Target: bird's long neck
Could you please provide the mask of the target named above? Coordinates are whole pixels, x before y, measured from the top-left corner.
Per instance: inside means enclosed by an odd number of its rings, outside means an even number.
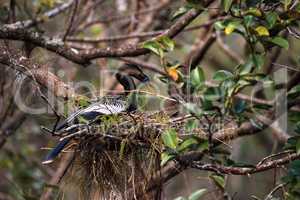
[[[125,96],[129,97],[128,98],[128,106],[127,111],[129,112],[133,111],[137,109],[137,94],[135,90],[136,90],[136,86],[132,78],[131,77],[126,75],[127,76],[123,76],[123,80],[119,82],[123,85],[125,92]]]

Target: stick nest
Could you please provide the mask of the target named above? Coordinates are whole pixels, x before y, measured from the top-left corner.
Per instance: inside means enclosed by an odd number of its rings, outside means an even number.
[[[74,188],[74,184],[80,188],[76,191],[80,193],[81,199],[92,199],[98,196],[102,199],[123,199],[128,198],[138,190],[144,189],[154,172],[158,170],[160,166],[160,154],[163,149],[160,136],[166,129],[173,128],[179,130],[183,124],[182,120],[177,121],[173,121],[165,114],[161,112],[152,114],[144,114],[138,113],[131,115],[125,114],[114,116],[102,116],[99,123],[95,123],[88,125],[81,126],[75,134],[73,134],[74,142],[66,149],[71,149],[75,151],[75,159],[63,181]]]

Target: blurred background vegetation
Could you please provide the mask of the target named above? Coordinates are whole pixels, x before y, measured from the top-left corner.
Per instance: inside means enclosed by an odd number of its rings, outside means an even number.
[[[167,29],[179,19],[171,18],[178,11],[184,14],[195,5],[201,5],[202,1],[164,0],[77,0],[72,1],[60,0],[1,0],[0,5],[0,21],[1,25],[42,17],[44,21],[34,26],[32,30],[51,37],[62,37],[67,31],[66,44],[75,49],[83,49],[112,47],[123,47],[145,41],[157,35],[155,31],[163,31]],[[228,24],[233,23],[224,19],[233,19],[234,13],[247,12],[252,8],[252,12],[262,12],[251,15],[265,22],[264,16],[267,12],[267,6],[276,13],[287,13],[281,20],[291,21],[296,28],[298,24],[298,16],[292,19],[293,15],[300,15],[300,3],[296,1],[265,1],[261,0],[245,1],[238,0],[226,1],[214,1],[186,28],[195,27],[188,31],[184,31],[176,37],[174,50],[166,52],[163,62],[161,57],[155,54],[155,49],[150,54],[139,56],[138,59],[164,72],[164,62],[173,67],[177,63],[189,65],[192,59],[188,55],[195,56],[199,51],[203,51],[196,65],[201,67],[205,75],[205,80],[212,80],[216,71],[223,70],[234,72],[239,64],[247,61],[253,50],[249,46],[246,36],[238,32],[238,25],[233,25],[232,31],[228,30]],[[0,200],[39,199],[46,187],[53,187],[58,194],[58,186],[49,186],[49,181],[55,174],[59,162],[49,165],[42,165],[41,162],[48,151],[42,148],[55,146],[57,140],[42,131],[41,126],[52,128],[56,117],[37,91],[24,88],[23,99],[30,97],[27,103],[37,107],[47,108],[48,112],[41,114],[31,114],[27,113],[14,122],[13,131],[0,146]],[[121,87],[117,85],[112,74],[102,72],[116,70],[125,61],[136,61],[135,58],[100,58],[95,60],[87,67],[83,67],[41,47],[36,47],[31,53],[30,57],[33,62],[54,73],[64,82],[70,84],[82,81],[90,82],[96,89],[93,93],[85,88],[76,88],[76,93],[92,97],[96,95],[102,95],[111,90],[121,91]],[[287,70],[288,78],[299,71],[299,55],[300,47],[299,38],[291,34],[283,26],[276,31],[266,25],[262,25],[269,33],[260,32],[252,33],[257,39],[252,43],[261,43],[255,46],[257,54],[263,55],[264,63],[254,72],[273,76],[281,66],[269,64],[276,62],[294,68]],[[227,192],[235,199],[251,199],[252,195],[262,199],[274,188],[281,177],[286,175],[288,168],[280,168],[246,176],[226,175],[225,186]],[[285,142],[276,139],[270,128],[264,130],[262,134],[242,137],[229,143],[231,153],[230,158],[241,163],[255,164],[268,155],[282,151]],[[222,199],[217,194],[218,189],[209,177],[207,172],[194,169],[189,169],[169,181],[165,185],[163,192],[164,199],[174,199],[180,196],[186,197],[195,191],[204,188],[208,189],[207,195],[202,199]],[[1,93],[0,112],[1,128],[4,123],[14,118],[19,109],[13,98],[19,83],[20,74],[9,68],[1,67],[0,82],[6,80]],[[159,80],[162,75],[149,70],[145,70],[147,74],[151,76],[151,82],[157,89],[158,93],[167,96],[169,85]],[[264,36],[269,36],[274,33],[289,42],[288,49],[281,43],[271,48],[264,44]],[[67,8],[56,16],[50,18],[42,14],[68,3],[72,2]],[[15,42],[2,40],[1,42],[21,51],[27,47],[21,42]],[[148,102],[145,109],[154,110],[161,106],[161,99],[154,97],[155,101]],[[295,124],[299,118],[299,114],[289,113],[293,117],[288,135],[292,135]],[[277,93],[273,89],[262,95],[271,101]],[[63,110],[65,100],[61,98],[55,102],[56,108]],[[204,50],[198,47],[209,40],[212,40],[210,45]],[[119,36],[125,36],[130,34],[139,36],[122,39],[115,39]],[[253,88],[243,90],[244,94],[252,95]],[[292,6],[296,9],[295,13],[289,13]],[[179,68],[175,73],[182,73],[183,68]],[[280,193],[278,199],[284,198]],[[142,36],[145,32],[149,36]],[[69,25],[72,19],[74,24]],[[279,19],[276,23],[282,23]],[[190,53],[196,51],[195,55]],[[271,57],[275,54],[276,58]]]

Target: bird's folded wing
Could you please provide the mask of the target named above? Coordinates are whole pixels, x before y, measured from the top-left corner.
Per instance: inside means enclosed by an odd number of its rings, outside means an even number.
[[[126,106],[123,104],[122,103],[106,104],[95,103],[84,109],[82,111],[80,114],[86,114],[90,112],[95,112],[99,113],[99,115],[103,114],[104,115],[117,114],[126,110]]]

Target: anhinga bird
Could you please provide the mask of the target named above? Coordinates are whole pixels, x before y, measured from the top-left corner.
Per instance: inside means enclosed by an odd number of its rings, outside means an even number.
[[[73,113],[56,128],[54,129],[58,136],[60,133],[68,131],[67,135],[74,133],[71,126],[75,124],[79,124],[79,119],[83,119],[88,121],[92,123],[98,120],[102,116],[107,115],[118,114],[122,112],[131,112],[137,110],[137,102],[136,91],[136,86],[132,77],[144,83],[149,81],[149,77],[143,73],[143,72],[138,66],[131,64],[126,64],[123,68],[122,66],[117,74],[116,72],[116,78],[123,87],[125,91],[124,90],[124,95],[117,95],[113,96],[103,97],[98,101],[94,103],[83,109],[81,109]],[[72,139],[72,137],[68,137],[61,140],[55,148],[51,150],[44,160],[43,164],[51,163],[59,154]]]

